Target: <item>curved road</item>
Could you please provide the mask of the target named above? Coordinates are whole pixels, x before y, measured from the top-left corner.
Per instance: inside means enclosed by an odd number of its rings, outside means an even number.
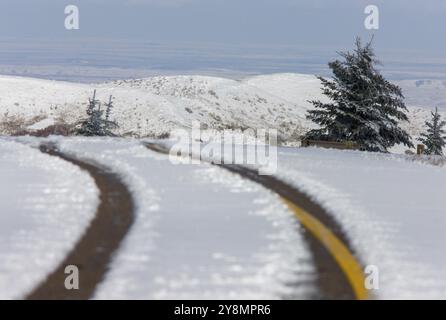
[[[88,299],[92,297],[98,284],[102,281],[110,263],[113,255],[128,232],[134,221],[134,210],[135,206],[131,194],[118,176],[105,168],[59,152],[54,144],[44,144],[39,148],[42,152],[59,157],[87,171],[94,179],[100,191],[101,200],[95,217],[85,233],[65,259],[53,273],[28,295],[26,299]],[[278,194],[296,216],[306,231],[304,235],[312,254],[317,273],[316,283],[320,299],[369,299],[368,293],[364,286],[364,277],[362,264],[355,256],[348,240],[335,220],[320,206],[303,193],[274,177],[270,176],[261,176],[257,172],[238,165],[217,165],[220,167],[253,181]],[[76,265],[82,274],[79,290],[67,290],[63,284],[66,278],[65,269],[69,265]],[[144,143],[147,148],[160,153],[168,154],[168,149],[158,144]]]
[[[39,147],[42,152],[58,157],[75,165],[88,172],[93,178],[100,191],[100,202],[95,217],[82,237],[58,268],[54,271],[36,288],[25,298],[32,300],[51,299],[65,300],[70,299],[89,299],[93,296],[96,286],[102,281],[110,263],[113,255],[128,232],[134,221],[134,203],[130,192],[116,174],[104,167],[80,160],[76,158],[59,152],[54,144],[44,144]],[[67,265],[74,265],[78,267],[81,274],[79,281],[79,290],[66,290],[64,283],[66,278],[65,269]]]
[[[260,175],[255,171],[239,165],[231,165],[219,164],[218,166],[257,183],[278,194],[296,216],[306,231],[304,235],[311,250],[317,271],[317,286],[319,290],[319,299],[352,299],[365,300],[371,298],[365,286],[364,266],[356,257],[351,245],[337,222],[319,205],[313,201],[305,194],[295,188],[272,176]],[[146,147],[159,153],[168,154],[169,150],[163,145],[152,143],[145,143]]]
[[[365,278],[361,262],[357,259],[350,248],[349,242],[343,233],[338,223],[319,205],[313,201],[306,195],[295,188],[272,176],[263,176],[254,171],[242,166],[234,165],[219,165],[219,166],[262,185],[268,189],[278,194],[296,216],[306,230],[304,234],[311,250],[317,271],[317,283],[322,299],[354,299],[365,300],[369,298],[365,285]]]

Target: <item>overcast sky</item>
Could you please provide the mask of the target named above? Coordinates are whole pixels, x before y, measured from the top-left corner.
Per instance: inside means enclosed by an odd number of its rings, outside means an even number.
[[[380,1],[366,0],[76,0],[0,0],[0,39],[17,39],[28,37],[50,38],[71,37],[85,37],[130,38],[143,41],[240,43],[310,45],[346,45],[352,43],[355,35],[368,35],[362,23],[365,17],[364,8],[371,3],[379,6],[381,15],[381,26],[376,36],[378,45],[391,49],[426,50],[436,53],[445,51],[446,45],[443,36],[446,30],[446,0],[384,0]],[[65,31],[64,26],[64,7],[69,4],[77,4],[80,10],[80,31]]]
[[[376,51],[388,74],[396,78],[437,78],[446,79],[446,42],[443,38],[446,30],[446,0],[0,0],[0,73],[8,73],[41,76],[42,71],[30,71],[28,66],[42,66],[39,70],[49,71],[49,65],[57,65],[56,74],[62,73],[61,66],[76,67],[82,64],[91,67],[109,67],[142,69],[154,72],[196,72],[202,70],[231,70],[246,73],[295,72],[325,74],[327,61],[336,57],[336,51],[343,51],[351,48],[357,35],[369,40],[373,33]],[[76,4],[80,11],[80,30],[67,31],[64,26],[66,5]],[[363,10],[369,5],[377,5],[380,11],[380,29],[373,32],[365,29],[364,22],[366,15]]]

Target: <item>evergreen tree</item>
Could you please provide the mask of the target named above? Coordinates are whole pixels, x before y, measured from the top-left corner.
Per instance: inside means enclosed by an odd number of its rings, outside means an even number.
[[[330,62],[329,66],[333,73],[333,79],[318,78],[323,84],[322,93],[329,98],[329,102],[325,103],[320,101],[310,101],[316,108],[308,111],[307,118],[318,124],[320,129],[310,130],[304,138],[309,139],[335,141],[350,141],[357,142],[364,150],[386,152],[389,147],[401,143],[409,147],[413,147],[410,136],[399,126],[399,121],[409,121],[406,114],[407,109],[403,101],[404,97],[400,88],[386,80],[375,67],[379,64],[373,50],[371,41],[362,47],[361,39],[357,38],[355,51],[338,53],[344,61],[337,60]]]
[[[96,101],[96,90],[94,90],[93,97],[91,98],[89,98],[89,103],[87,109],[87,115],[92,115],[95,110],[99,107],[100,103],[97,99]]]
[[[429,155],[443,155],[443,149],[446,144],[445,139],[446,139],[445,132],[446,131],[442,128],[446,125],[446,121],[441,121],[441,116],[438,112],[438,108],[436,108],[434,114],[432,111],[432,120],[425,123],[427,130],[426,132],[421,134],[419,141],[425,145],[426,147],[425,153]]]
[[[106,105],[107,109],[106,110],[106,121],[109,121],[111,113],[111,111],[113,107],[112,99],[112,95],[110,95],[109,100],[109,101]]]
[[[106,105],[105,116],[104,120],[104,110],[101,110],[101,106],[100,102],[96,98],[96,90],[95,90],[92,98],[89,98],[89,103],[87,107],[86,113],[88,117],[82,120],[78,123],[78,127],[77,134],[85,136],[113,136],[112,129],[118,128],[118,126],[114,121],[110,121],[110,117],[113,106],[112,101],[112,96],[110,96],[109,101]]]
[[[114,98],[110,94],[109,101],[106,105],[105,103],[106,108],[105,115],[105,120],[103,120],[103,127],[104,135],[108,136],[112,136],[114,135],[111,130],[119,127],[116,122],[110,120],[111,113],[114,106],[113,105],[112,99]]]

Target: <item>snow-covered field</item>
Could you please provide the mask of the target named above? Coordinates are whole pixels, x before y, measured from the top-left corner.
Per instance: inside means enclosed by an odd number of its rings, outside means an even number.
[[[0,123],[2,115],[5,119],[13,117],[23,118],[28,126],[39,125],[39,120],[48,124],[48,118],[54,122],[64,121],[72,124],[83,116],[88,99],[97,88],[97,98],[104,102],[108,101],[109,95],[114,95],[115,108],[112,116],[120,125],[119,133],[124,135],[149,136],[155,137],[164,135],[177,128],[190,128],[193,121],[199,121],[205,128],[220,129],[275,128],[288,137],[290,132],[300,132],[304,118],[300,105],[270,94],[243,82],[219,78],[196,76],[157,77],[140,80],[116,81],[109,83],[93,85],[77,84],[44,80],[1,76],[0,81]]]
[[[15,142],[0,140],[0,299],[21,298],[30,291],[51,272],[55,269],[82,234],[94,216],[98,200],[98,191],[92,178],[75,166],[64,161],[41,153],[40,151]]]
[[[157,77],[134,80],[122,80],[99,84],[82,84],[7,76],[0,76],[0,122],[21,123],[20,129],[38,130],[54,123],[65,122],[72,124],[84,116],[86,105],[95,88],[101,102],[107,102],[110,94],[114,96],[115,108],[112,116],[120,125],[119,133],[124,135],[157,137],[164,136],[178,128],[190,128],[193,121],[199,121],[205,129],[278,129],[280,142],[296,143],[300,136],[313,125],[305,119],[306,110],[312,106],[307,100],[322,99],[319,82],[313,75],[293,74],[275,74],[251,77],[240,81],[214,77],[196,76],[179,76]],[[410,110],[411,123],[402,125],[414,136],[418,136],[435,105],[443,107],[446,100],[446,88],[443,82],[435,81],[405,80],[398,83],[403,87]],[[0,125],[0,133],[10,133],[18,127],[13,129]]]

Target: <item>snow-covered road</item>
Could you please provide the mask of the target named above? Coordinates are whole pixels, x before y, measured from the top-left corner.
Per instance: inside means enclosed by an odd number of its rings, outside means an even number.
[[[247,299],[310,298],[317,295],[315,266],[299,225],[287,207],[278,196],[260,186],[219,168],[205,164],[197,165],[172,164],[167,156],[151,152],[137,140],[113,139],[51,138],[63,152],[104,165],[120,175],[132,194],[136,205],[136,220],[114,259],[104,280],[97,288],[94,299]],[[379,271],[379,289],[373,292],[376,298],[446,298],[446,256],[444,252],[446,218],[444,211],[446,169],[407,160],[406,156],[308,148],[279,148],[277,177],[307,194],[324,207],[339,223],[353,248],[364,264],[376,266]],[[60,263],[79,238],[93,216],[98,203],[98,189],[89,175],[61,159],[43,154],[30,146],[37,146],[42,140],[21,137],[29,146],[9,140],[0,140],[0,298],[22,298]]]
[[[446,219],[445,210],[445,191],[446,171],[444,167],[424,164],[404,155],[371,153],[367,152],[332,150],[313,148],[279,148],[276,177],[306,194],[315,202],[321,205],[342,227],[342,232],[364,266],[373,271],[379,289],[373,290],[372,295],[378,299],[446,298],[446,255],[444,251]],[[223,157],[218,148],[213,149],[218,151],[212,155],[211,160],[219,161]],[[163,143],[168,147],[172,146],[171,140]],[[256,152],[250,146],[247,152]]]
[[[377,297],[383,299],[442,299],[446,298],[446,255],[444,247],[446,240],[446,212],[445,208],[446,176],[445,168],[409,161],[405,156],[351,151],[328,150],[312,148],[283,148],[279,152],[278,176],[311,196],[331,213],[342,226],[363,262],[377,267],[379,271],[379,289],[373,292]]]
[[[43,154],[39,151],[15,142],[0,140],[0,299],[22,298],[50,273],[63,259],[72,246],[81,236],[93,217],[98,201],[98,191],[91,177],[84,173],[77,167],[62,160]]]
[[[90,159],[111,169],[122,177],[136,200],[136,220],[110,267],[110,271],[97,289],[94,297],[98,299],[187,299],[256,299],[307,298],[315,294],[313,285],[314,273],[310,254],[301,236],[300,227],[286,206],[277,196],[261,187],[226,171],[209,165],[193,166],[171,164],[166,156],[157,154],[142,146],[139,141],[112,139],[71,139],[53,138],[64,154],[73,154],[82,159]],[[42,140],[24,139],[21,141],[36,146]],[[51,239],[43,238],[48,242],[51,246]],[[39,151],[28,148],[33,153]],[[34,281],[43,280],[36,277]],[[5,274],[9,280],[11,275]],[[39,249],[34,250],[39,255]]]

